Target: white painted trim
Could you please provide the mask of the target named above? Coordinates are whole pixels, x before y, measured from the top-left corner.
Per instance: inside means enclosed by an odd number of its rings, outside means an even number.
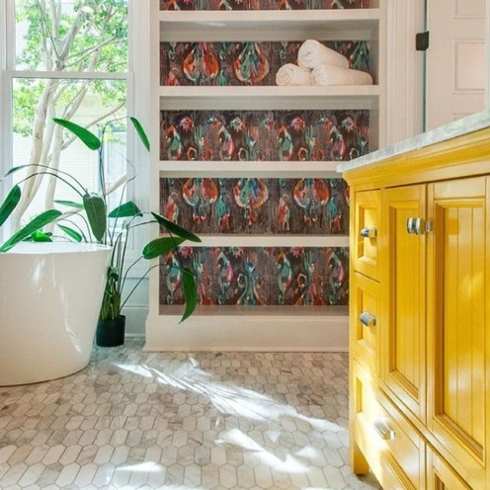
[[[486,29],[485,50],[486,54],[485,56],[486,64],[486,68],[485,72],[486,76],[485,85],[485,109],[490,111],[490,0],[486,0]]]
[[[128,73],[118,72],[97,72],[55,71],[48,71],[12,70],[8,70],[6,75],[12,78],[60,79],[97,79],[120,80],[124,80],[128,78]]]
[[[247,177],[253,174],[254,177],[263,177],[278,178],[278,171],[279,169],[281,178],[304,178],[308,177],[329,178],[343,178],[336,170],[340,162],[338,161],[299,161],[280,161],[241,162],[237,166],[237,162],[217,161],[198,161],[186,162],[188,165],[180,161],[172,161],[164,160],[158,162],[158,168],[161,173],[161,177],[194,177],[198,175],[206,177]]]
[[[161,86],[159,90],[161,99],[178,97],[184,99],[191,98],[209,98],[228,99],[258,97],[258,98],[279,97],[298,98],[298,86],[178,86]],[[340,86],[311,86],[301,87],[301,98],[349,97],[363,97],[375,99],[379,96],[380,90],[378,85],[344,85]],[[165,100],[164,104],[168,104]]]
[[[149,57],[148,76],[150,81],[149,100],[150,105],[149,114],[151,123],[149,127],[149,138],[153,143],[150,154],[150,165],[148,185],[149,199],[150,209],[160,209],[159,197],[160,175],[158,162],[159,158],[160,125],[157,123],[160,119],[160,99],[159,95],[160,67],[160,10],[158,1],[152,0],[149,6],[147,16],[149,24],[148,38],[150,43],[149,50]],[[159,307],[159,271],[156,267],[149,275],[149,315],[158,315]],[[150,227],[149,234],[151,239],[158,237],[159,227],[154,225]],[[156,265],[158,261],[152,260],[150,266]]]
[[[192,243],[188,242],[187,245],[197,248],[202,247],[300,247],[349,247],[349,237],[346,235],[270,235],[263,234],[259,235],[241,235],[237,234],[227,235],[206,235],[200,234],[201,243]],[[161,236],[168,236],[164,234]]]
[[[0,149],[3,149],[2,153],[5,154],[4,150],[6,142],[7,114],[6,106],[7,108],[6,89],[6,58],[7,56],[6,51],[7,41],[6,36],[7,32],[6,21],[6,3],[0,3],[0,106],[2,109],[0,112]],[[3,176],[6,171],[7,159],[3,158],[0,161],[0,175]],[[3,201],[4,195],[4,186],[0,186],[0,201]]]
[[[123,309],[122,314],[126,316],[126,328],[125,337],[145,337],[145,320],[148,313],[148,304],[136,304],[127,306]]]
[[[424,29],[424,0],[409,2],[402,0],[388,0],[387,5],[387,28],[386,57],[388,61],[386,73],[386,107],[391,109],[386,111],[386,137],[385,146],[390,145],[420,133],[422,129],[423,119],[423,73],[424,53],[415,50],[415,35]]]
[[[346,352],[348,348],[348,314],[317,316],[307,316],[299,315],[235,315],[194,315],[179,325],[180,315],[149,315],[146,324],[146,338],[145,351],[295,351],[318,352]]]

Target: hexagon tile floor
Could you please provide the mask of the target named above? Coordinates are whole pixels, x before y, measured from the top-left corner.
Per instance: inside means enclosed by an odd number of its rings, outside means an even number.
[[[323,353],[200,353],[193,354],[145,353],[142,340],[131,340],[123,347],[111,349],[95,349],[89,368],[67,378],[34,385],[0,388],[0,488],[8,490],[143,489],[263,489],[379,489],[374,479],[368,477],[361,480],[352,474],[348,466],[348,410],[347,355]]]

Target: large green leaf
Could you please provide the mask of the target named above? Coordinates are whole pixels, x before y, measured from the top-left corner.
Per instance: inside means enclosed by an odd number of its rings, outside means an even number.
[[[129,118],[133,125],[142,143],[149,152],[150,150],[150,144],[147,136],[140,122],[134,117],[129,117]]]
[[[64,232],[71,238],[75,241],[78,242],[82,242],[83,238],[81,234],[77,231],[70,227],[68,227],[64,225],[58,224],[58,227]]]
[[[132,217],[142,215],[141,211],[138,207],[133,201],[129,201],[117,207],[110,212],[108,216],[110,218],[117,218]]]
[[[150,241],[144,248],[142,254],[144,258],[148,260],[153,259],[169,252],[185,241],[184,238],[177,237],[173,238],[169,237],[163,237]]]
[[[200,243],[201,239],[196,235],[185,229],[176,224],[160,215],[153,212],[151,214],[154,216],[158,223],[170,232],[178,236],[186,239],[190,241]]]
[[[0,248],[0,252],[6,252],[15,246],[15,245],[31,235],[36,231],[39,230],[48,224],[52,222],[62,215],[60,211],[52,209],[44,212],[39,215],[31,221],[20,230],[10,237]]]
[[[107,223],[106,204],[103,198],[99,194],[93,193],[83,195],[83,203],[92,232],[98,241],[103,242],[107,228]]]
[[[0,227],[6,221],[15,208],[19,202],[21,198],[21,190],[19,186],[15,185],[11,190],[2,204],[0,208]]]
[[[192,271],[187,268],[183,268],[183,284],[185,303],[185,310],[180,322],[181,323],[191,316],[195,309],[197,305],[198,296],[197,295],[197,287],[195,277]]]
[[[101,146],[101,140],[94,134],[85,128],[73,122],[62,119],[57,118],[53,118],[53,121],[58,124],[67,129],[76,135],[89,149],[94,150],[98,150]]]
[[[55,200],[54,203],[65,206],[74,208],[79,210],[83,210],[84,209],[84,205],[81,203],[72,201],[64,200]]]

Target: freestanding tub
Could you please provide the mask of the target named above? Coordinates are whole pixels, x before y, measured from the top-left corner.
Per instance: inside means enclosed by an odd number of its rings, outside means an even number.
[[[0,255],[0,386],[24,384],[44,381],[72,374],[85,367],[89,362],[110,259],[111,248],[92,244],[58,243],[21,243],[8,252]]]

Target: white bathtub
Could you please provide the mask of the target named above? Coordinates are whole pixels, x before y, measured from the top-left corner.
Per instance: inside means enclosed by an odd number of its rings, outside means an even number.
[[[71,374],[85,367],[89,362],[112,248],[91,244],[59,243],[21,243],[6,254],[0,254],[0,386],[24,384],[49,380]]]

